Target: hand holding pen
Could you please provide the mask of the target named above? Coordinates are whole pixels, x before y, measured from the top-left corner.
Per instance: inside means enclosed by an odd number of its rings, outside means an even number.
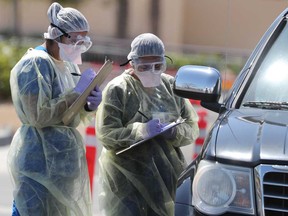
[[[170,123],[163,123],[162,125],[159,119],[155,119],[149,120],[149,119],[145,114],[138,110],[138,114],[139,113],[148,120],[146,127],[146,130],[148,134],[148,136],[152,136],[157,134],[161,132],[162,132],[162,128],[169,124]],[[175,127],[173,127],[166,131],[162,134],[163,137],[169,139],[174,139],[176,136],[177,131]]]
[[[138,110],[138,114],[139,113],[145,118],[149,121],[143,124],[147,125],[146,126],[146,130],[148,137],[152,137],[152,136],[156,135],[162,131],[162,127],[159,119],[154,119],[150,120],[145,114]]]

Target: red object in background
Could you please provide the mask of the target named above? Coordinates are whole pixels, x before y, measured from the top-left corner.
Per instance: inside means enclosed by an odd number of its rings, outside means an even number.
[[[88,126],[86,129],[85,143],[86,147],[86,157],[88,168],[90,184],[91,193],[92,195],[93,189],[93,185],[94,173],[96,165],[97,147],[97,143],[95,127],[93,126]]]
[[[203,109],[199,109],[197,112],[197,113],[199,117],[198,125],[199,127],[199,137],[196,139],[195,144],[194,150],[193,153],[193,160],[197,157],[200,152],[204,142],[206,136],[207,124],[206,115],[207,117],[207,111]]]
[[[200,106],[200,100],[196,100],[190,99],[189,100],[192,105],[196,105]]]

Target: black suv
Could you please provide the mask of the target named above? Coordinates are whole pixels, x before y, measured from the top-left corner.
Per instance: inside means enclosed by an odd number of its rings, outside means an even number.
[[[221,77],[219,71],[210,67],[187,65],[180,68],[175,77],[174,92],[182,97],[200,100],[203,107],[219,113],[218,117],[212,126],[206,138],[199,156],[193,161],[181,175],[178,181],[178,186],[175,203],[175,216],[202,215],[240,215],[279,216],[288,215],[288,23],[288,7],[277,18],[268,29],[259,42],[236,79],[226,98],[220,104],[221,84]]]

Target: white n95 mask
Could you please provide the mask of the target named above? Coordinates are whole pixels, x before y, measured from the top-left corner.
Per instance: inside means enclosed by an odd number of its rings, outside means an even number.
[[[161,73],[157,74],[156,74],[151,71],[139,72],[135,71],[135,73],[141,82],[144,87],[156,87],[160,85],[161,81]]]
[[[81,55],[83,53],[83,49],[82,45],[76,45],[68,44],[58,43],[59,49],[60,49],[59,54],[61,59],[65,61],[71,62],[75,64],[82,64],[82,60]]]

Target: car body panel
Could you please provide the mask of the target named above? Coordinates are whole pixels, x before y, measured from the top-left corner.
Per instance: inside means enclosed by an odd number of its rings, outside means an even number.
[[[180,176],[178,180],[178,188],[176,192],[175,207],[175,216],[207,215],[199,212],[193,205],[193,182],[198,170],[198,164],[203,160],[210,161],[227,165],[249,168],[256,173],[264,167],[269,171],[267,176],[273,176],[275,172],[281,176],[288,176],[288,108],[273,109],[265,107],[244,107],[242,101],[250,84],[258,71],[274,43],[285,27],[287,32],[287,19],[288,7],[275,19],[260,40],[237,77],[231,89],[221,104],[218,99],[219,82],[216,82],[217,77],[210,78],[215,81],[211,83],[207,82],[207,76],[202,76],[203,81],[199,72],[199,67],[191,68],[185,66],[185,74],[179,69],[175,78],[175,93],[183,97],[194,99],[200,99],[203,107],[219,113],[219,115],[207,134],[201,151],[198,156],[184,171]],[[254,211],[243,213],[235,211],[231,212],[226,212],[220,215],[257,215],[262,216],[267,212],[275,212],[268,215],[276,215],[283,209],[278,209],[267,205],[266,210],[264,202],[271,202],[266,200],[274,199],[273,195],[264,196],[264,186],[261,184],[267,184],[265,175],[261,176],[254,174],[253,178],[255,186],[253,190],[255,199],[257,206],[253,206]],[[197,80],[200,80],[201,86],[194,82],[189,84],[189,73],[197,76]],[[178,83],[177,76],[186,81],[190,87],[178,89],[181,85]],[[283,214],[287,215],[288,203],[285,202],[284,207]],[[279,185],[271,180],[268,184]],[[205,83],[209,92],[205,93]],[[281,48],[281,52],[285,52],[285,48]],[[214,83],[216,87],[210,91]],[[282,203],[280,195],[278,202]],[[200,68],[204,71],[209,68]],[[287,70],[285,66],[281,71]],[[284,39],[286,34],[281,34]],[[285,94],[285,89],[281,92]],[[213,95],[208,93],[213,91]],[[288,185],[288,182],[282,185]],[[288,189],[284,188],[284,192]]]
[[[219,126],[220,128],[217,137],[217,142],[213,143],[211,141],[211,148],[215,148],[217,158],[220,158],[230,160],[238,160],[242,162],[251,162],[252,164],[267,163],[267,161],[282,161],[280,160],[287,161],[288,155],[288,142],[287,138],[288,132],[288,117],[288,112],[286,111],[265,110],[249,108],[250,109],[241,109],[235,110],[225,117]]]

